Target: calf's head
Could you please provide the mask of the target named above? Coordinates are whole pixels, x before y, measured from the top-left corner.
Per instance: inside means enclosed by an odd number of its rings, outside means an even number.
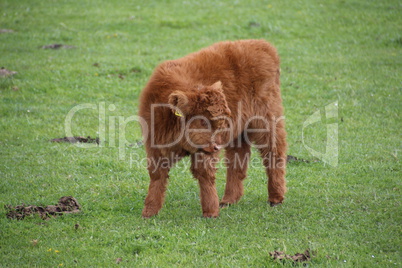
[[[172,92],[169,96],[168,102],[171,106],[172,112],[179,117],[184,117],[185,126],[183,140],[182,144],[184,148],[191,153],[199,151],[207,153],[213,153],[219,151],[222,141],[222,134],[227,127],[231,112],[228,106],[222,87],[222,83],[219,81],[210,86],[200,86],[191,90],[181,91],[180,90]]]

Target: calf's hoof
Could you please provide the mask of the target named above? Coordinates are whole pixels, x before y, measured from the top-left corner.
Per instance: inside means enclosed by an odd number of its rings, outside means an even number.
[[[219,214],[218,212],[211,212],[213,213],[208,212],[204,212],[203,215],[204,218],[216,218],[220,215]]]
[[[155,215],[145,214],[147,213],[142,213],[142,218],[144,219],[148,219],[152,217],[153,216]]]
[[[268,197],[268,201],[271,207],[272,207],[282,204],[285,198],[283,195],[277,194],[270,194],[269,199]]]
[[[231,204],[232,203],[220,202],[219,207],[222,208],[229,207]]]
[[[275,207],[280,205],[283,203],[281,202],[276,203],[272,202],[269,202],[269,203],[271,207]]]
[[[158,212],[153,211],[155,210],[150,210],[145,208],[144,209],[142,212],[142,217],[145,218],[150,218],[158,214]]]
[[[241,198],[241,194],[240,196],[233,198],[231,198],[223,197],[220,203],[219,202],[219,207],[222,208],[230,206],[234,204],[238,203],[238,202]]]

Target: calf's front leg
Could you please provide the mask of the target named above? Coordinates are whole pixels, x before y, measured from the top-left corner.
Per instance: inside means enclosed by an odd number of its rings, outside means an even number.
[[[215,181],[215,175],[216,171],[215,164],[217,160],[217,157],[213,155],[207,155],[203,153],[196,153],[191,156],[191,171],[194,177],[198,180],[200,188],[200,198],[203,214],[204,217],[211,218],[215,218],[219,216],[219,200],[216,188]]]
[[[150,183],[148,192],[147,196],[145,200],[145,204],[144,208],[142,212],[142,217],[149,218],[157,214],[162,207],[164,201],[166,189],[168,181],[168,176],[169,168],[161,168],[153,170],[150,167],[149,171],[150,179]]]
[[[226,148],[227,172],[227,177],[224,195],[220,203],[220,207],[224,207],[229,205],[234,204],[239,201],[243,194],[243,181],[246,177],[248,162],[250,158],[250,146],[247,142],[243,141],[240,146],[231,148]]]

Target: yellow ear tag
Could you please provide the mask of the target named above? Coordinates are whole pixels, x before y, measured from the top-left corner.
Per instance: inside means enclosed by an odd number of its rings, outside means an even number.
[[[176,110],[175,113],[175,115],[179,117],[183,117],[183,114]]]

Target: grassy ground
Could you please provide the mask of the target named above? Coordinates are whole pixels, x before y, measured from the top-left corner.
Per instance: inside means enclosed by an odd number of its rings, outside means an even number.
[[[279,250],[292,254],[309,249],[315,253],[309,265],[340,267],[402,267],[401,252],[401,85],[402,7],[399,1],[235,1],[67,1],[17,1],[3,0],[0,4],[0,28],[15,30],[10,33],[0,33],[0,65],[18,72],[14,77],[0,78],[0,267],[113,266],[120,257],[120,265],[131,267],[267,267],[284,265],[270,258],[269,252]],[[219,219],[201,219],[197,182],[192,179],[185,162],[172,171],[166,204],[158,216],[145,221],[140,217],[149,177],[140,160],[145,157],[142,146],[127,146],[142,139],[136,122],[122,123],[137,112],[138,95],[155,67],[160,61],[179,57],[220,40],[231,40],[264,37],[278,48],[282,61],[282,90],[286,112],[289,153],[310,162],[293,162],[288,165],[288,191],[286,203],[273,209],[267,205],[266,178],[257,157],[245,183],[245,195],[239,204],[223,210]],[[73,195],[84,206],[81,214],[64,216],[45,221],[33,216],[20,221],[5,218],[4,204],[53,204],[64,195]],[[65,118],[76,105],[87,108],[78,111],[72,119],[72,134],[103,138],[102,147],[80,148],[73,145],[49,143],[49,139],[65,137]],[[326,124],[337,126],[339,154],[335,165],[329,165],[307,151],[307,147],[324,153],[327,140]],[[325,119],[325,107],[336,101],[339,116]],[[303,129],[303,123],[318,110],[324,119]],[[51,50],[38,47],[56,43],[71,45],[76,49]],[[218,190],[223,193],[225,171],[219,171]]]

